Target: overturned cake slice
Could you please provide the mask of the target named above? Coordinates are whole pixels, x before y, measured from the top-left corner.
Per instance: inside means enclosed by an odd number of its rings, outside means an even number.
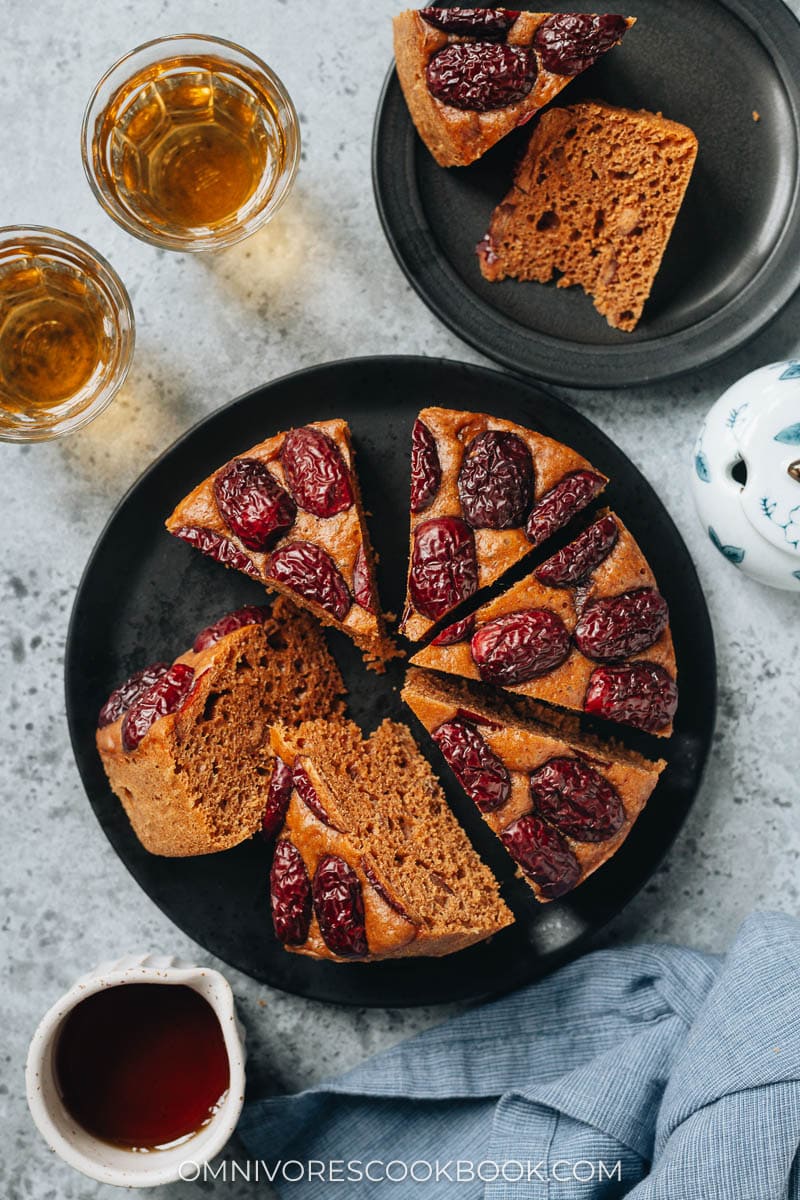
[[[412,664],[498,685],[512,692],[632,726],[660,736],[669,736],[677,704],[676,665],[667,605],[639,545],[617,516],[606,511],[562,550],[464,621],[446,630],[412,658]]]
[[[274,759],[269,742],[269,728],[278,719],[290,727],[316,715],[337,716],[342,710],[343,681],[315,621],[280,597],[270,608],[248,606],[229,614],[198,634],[191,649],[172,663],[157,663],[135,674],[112,693],[99,713],[96,744],[112,789],[120,800],[142,845],[153,854],[172,857],[199,855],[227,849],[250,837],[260,826],[269,802]]]
[[[543,113],[518,168],[513,186],[492,215],[488,233],[477,249],[481,271],[491,282],[509,277],[546,283],[558,275],[557,287],[581,286],[610,325],[628,332],[636,328],[648,300],[689,183],[699,146],[691,129],[652,113],[632,111],[597,102],[587,102]]]
[[[313,612],[321,621],[348,634],[363,652],[366,664],[379,672],[397,652],[386,632],[375,581],[374,560],[360,496],[349,429],[345,421],[334,418],[277,434],[222,465],[179,503],[165,524],[171,533],[222,564],[237,569]]]
[[[518,708],[486,694],[478,686],[410,668],[402,696],[435,741],[453,773],[518,866],[519,871],[541,902],[556,899],[579,885],[618,851],[651,795],[666,764],[662,761],[653,762],[615,745],[580,736],[575,718],[563,717],[558,725],[546,722],[544,706],[531,706],[530,714],[522,715]]]
[[[567,523],[604,489],[608,479],[571,448],[513,422],[479,413],[439,408],[422,409],[413,427],[411,466],[411,537],[407,600],[400,631],[412,641],[421,640],[433,626],[478,590],[488,586]]]
[[[414,124],[426,145],[440,166],[462,166],[473,162],[514,129],[527,121],[576,77],[619,43],[635,19],[608,14],[522,12],[504,8],[425,8],[401,12],[394,20],[394,45],[398,77]]]
[[[273,728],[272,746],[282,765],[290,798],[283,831],[277,843],[270,878],[272,917],[276,937],[286,948],[310,956],[341,961],[447,955],[485,939],[513,922],[513,916],[502,900],[494,877],[478,856],[448,806],[440,786],[406,726],[386,721],[366,741],[352,722],[311,721],[294,730]]]

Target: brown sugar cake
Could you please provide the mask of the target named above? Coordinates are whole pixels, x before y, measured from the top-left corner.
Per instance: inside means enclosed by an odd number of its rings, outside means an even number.
[[[279,433],[224,464],[180,502],[165,524],[170,532],[226,566],[237,569],[312,611],[321,621],[347,633],[363,652],[367,665],[380,672],[397,651],[386,633],[375,581],[374,560],[360,495],[349,429],[345,421],[336,418]]]
[[[636,541],[615,514],[605,512],[562,550],[530,574],[478,610],[442,641],[441,636],[413,657],[412,664],[498,685],[521,695],[630,725],[661,736],[670,735],[677,702],[676,665],[666,602],[657,589],[656,580]]]
[[[582,286],[611,326],[627,331],[635,330],[649,297],[690,180],[699,145],[691,129],[655,114],[616,108],[594,101],[551,110],[540,118],[511,189],[493,213],[487,237],[477,247],[483,277],[493,281],[508,277],[545,283],[558,276],[557,287]]]
[[[580,74],[620,41],[635,19],[614,15],[533,13],[501,8],[426,8],[401,12],[394,20],[394,43],[397,73],[412,119],[424,143],[441,166],[464,166],[474,161],[514,129],[523,124]]]
[[[431,735],[457,779],[518,865],[519,872],[541,902],[556,899],[580,884],[617,852],[651,795],[666,764],[649,760],[612,744],[580,736],[575,718],[562,718],[559,727],[540,719],[544,706],[534,706],[529,715],[521,715],[518,708],[485,694],[474,685],[410,668],[402,696]]]
[[[343,681],[314,620],[281,598],[269,608],[250,607],[235,611],[197,635],[193,648],[172,663],[158,663],[139,672],[111,694],[99,715],[96,743],[112,788],[121,801],[139,840],[152,854],[179,857],[209,853],[233,847],[256,832],[267,805],[274,761],[269,742],[269,727],[275,719],[293,725],[320,714],[335,716],[342,711]]]
[[[458,604],[496,580],[530,551],[550,537],[604,489],[608,479],[571,448],[512,422],[479,413],[440,408],[422,409],[413,428],[411,468],[411,539],[407,599],[400,630],[413,642],[421,639]]]
[[[406,726],[386,721],[366,741],[353,723],[316,720],[291,730],[275,726],[271,742],[286,774],[291,794],[284,829],[277,843],[270,878],[272,917],[277,938],[287,949],[311,956],[342,961],[447,955],[485,939],[513,922],[493,876],[477,855],[448,806],[440,786]]]

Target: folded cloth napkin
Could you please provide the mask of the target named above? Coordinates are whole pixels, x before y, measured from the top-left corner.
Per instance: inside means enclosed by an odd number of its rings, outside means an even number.
[[[466,1013],[369,1060],[354,1071],[300,1094],[250,1102],[238,1130],[250,1158],[260,1164],[280,1195],[303,1200],[332,1197],[433,1197],[497,1200],[607,1200],[800,1200],[800,921],[769,912],[748,917],[723,959],[671,946],[639,946],[594,952],[538,983]]]

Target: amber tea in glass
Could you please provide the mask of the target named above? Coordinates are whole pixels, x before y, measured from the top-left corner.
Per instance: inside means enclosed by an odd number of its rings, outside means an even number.
[[[263,62],[233,44],[192,34],[147,43],[116,64],[98,85],[84,119],[84,160],[90,182],[104,208],[123,226],[145,240],[172,249],[197,250],[218,248],[239,241],[273,215],[287,194],[297,169],[299,142],[297,119],[290,98],[277,78]]]
[[[126,375],[133,347],[133,317],[126,291],[109,265],[86,244],[54,229],[0,229],[0,440],[42,440],[70,432],[87,423],[109,403]]]

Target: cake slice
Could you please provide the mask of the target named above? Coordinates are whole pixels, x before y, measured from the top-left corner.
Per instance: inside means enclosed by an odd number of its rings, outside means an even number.
[[[620,41],[635,19],[610,14],[538,13],[499,8],[426,8],[401,12],[394,20],[394,43],[397,73],[412,119],[424,143],[441,166],[462,166],[473,162],[514,129],[526,122],[558,93]]]
[[[666,601],[638,544],[617,516],[606,511],[562,550],[452,630],[446,630],[411,660],[413,664],[497,685],[522,695],[627,724],[660,736],[669,736],[677,703],[676,664]]]
[[[422,409],[413,428],[411,468],[411,538],[407,600],[400,631],[413,642],[421,639],[456,606],[496,580],[524,556],[555,533],[604,489],[608,479],[571,448],[512,422],[478,413],[440,408]]]
[[[544,706],[535,706],[524,716],[518,701],[516,707],[488,695],[477,686],[411,668],[401,695],[436,742],[453,773],[518,866],[518,871],[541,901],[553,900],[572,890],[613,856],[625,840],[654,789],[666,762],[653,762],[613,744],[580,736],[575,718],[563,717],[559,726],[543,720]]]
[[[269,741],[269,726],[278,719],[291,727],[315,715],[337,716],[342,710],[343,681],[314,620],[280,598],[270,608],[247,607],[230,614],[198,634],[192,649],[171,663],[157,663],[137,673],[113,692],[99,713],[96,743],[112,789],[120,800],[143,847],[154,854],[176,858],[225,850],[250,837],[259,827],[270,802],[274,760]]]
[[[513,187],[493,212],[487,237],[477,247],[483,277],[493,281],[508,277],[545,283],[557,275],[557,287],[581,286],[610,325],[625,331],[635,330],[649,297],[690,180],[699,145],[691,129],[655,114],[612,107],[601,102],[588,102],[550,111],[542,115],[516,172]]]
[[[242,572],[311,611],[319,620],[348,634],[363,652],[367,665],[380,672],[397,651],[387,636],[375,582],[374,561],[360,495],[349,429],[345,421],[336,418],[281,432],[222,465],[179,503],[165,524],[171,533],[217,561]]]
[[[271,741],[292,790],[284,830],[276,846],[270,880],[272,915],[276,937],[290,950],[315,957],[342,961],[447,955],[485,939],[513,922],[492,874],[476,854],[448,806],[440,786],[406,726],[386,721],[366,741],[353,723],[316,720],[292,730],[276,726]]]

